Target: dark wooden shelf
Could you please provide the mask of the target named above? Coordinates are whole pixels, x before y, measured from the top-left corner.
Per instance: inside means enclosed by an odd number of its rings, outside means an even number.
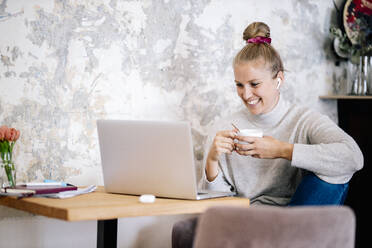
[[[365,95],[361,96],[357,95],[322,95],[324,96],[319,96],[320,99],[329,100],[346,99],[372,99],[372,95]]]
[[[356,215],[357,224],[356,229],[356,240],[355,247],[364,247],[370,240],[370,223],[369,219],[370,211],[370,205],[365,203],[365,197],[370,194],[372,169],[372,128],[372,96],[332,95],[327,95],[318,97],[323,100],[336,100],[337,102],[339,126],[355,140],[359,146],[364,156],[364,165],[363,169],[355,173],[349,184],[349,191],[345,203],[353,209]]]

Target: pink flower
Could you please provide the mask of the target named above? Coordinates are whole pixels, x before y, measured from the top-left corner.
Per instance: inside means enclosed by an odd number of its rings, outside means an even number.
[[[17,130],[14,128],[10,128],[10,133],[11,135],[9,141],[15,141],[15,138],[17,134]]]
[[[5,140],[6,140],[10,141],[12,136],[11,130],[12,129],[9,128],[5,129]]]
[[[8,128],[8,127],[4,125],[5,126],[1,126],[0,129],[0,140],[6,139],[5,138],[5,133],[7,132]]]
[[[15,141],[19,138],[20,134],[20,131],[15,129],[16,128],[10,128],[4,125],[0,127],[0,140]]]

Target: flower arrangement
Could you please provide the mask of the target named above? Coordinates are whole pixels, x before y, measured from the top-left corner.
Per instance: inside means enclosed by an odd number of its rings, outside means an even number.
[[[2,167],[4,168],[8,182],[10,187],[14,187],[16,184],[16,180],[14,172],[15,172],[15,167],[12,158],[13,149],[16,141],[17,141],[20,136],[20,131],[15,129],[16,128],[10,128],[6,126],[1,126],[0,129],[0,152],[2,163]]]
[[[357,64],[359,63],[359,57],[365,55],[372,55],[372,0],[346,0],[342,12],[337,8],[336,4],[334,4],[342,20],[342,24],[337,27],[334,26],[330,28],[330,32],[334,37],[333,47],[337,55],[342,58],[350,59],[352,63]]]

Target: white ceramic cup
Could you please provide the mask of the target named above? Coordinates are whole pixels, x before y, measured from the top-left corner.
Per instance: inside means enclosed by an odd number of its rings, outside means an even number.
[[[241,129],[240,132],[236,133],[239,135],[237,136],[241,136],[258,137],[263,137],[263,130],[259,129]]]
[[[240,132],[237,133],[238,136],[242,136],[255,137],[263,137],[263,130],[261,129],[240,129]],[[248,142],[239,141],[237,142],[242,144],[246,143]]]

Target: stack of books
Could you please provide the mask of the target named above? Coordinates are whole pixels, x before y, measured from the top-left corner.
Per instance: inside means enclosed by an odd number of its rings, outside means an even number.
[[[10,195],[24,197],[26,196],[41,195],[55,194],[60,192],[76,190],[79,189],[75,186],[70,184],[58,183],[50,182],[52,183],[28,183],[20,185],[16,185],[15,187],[9,187],[1,188],[1,195]]]

